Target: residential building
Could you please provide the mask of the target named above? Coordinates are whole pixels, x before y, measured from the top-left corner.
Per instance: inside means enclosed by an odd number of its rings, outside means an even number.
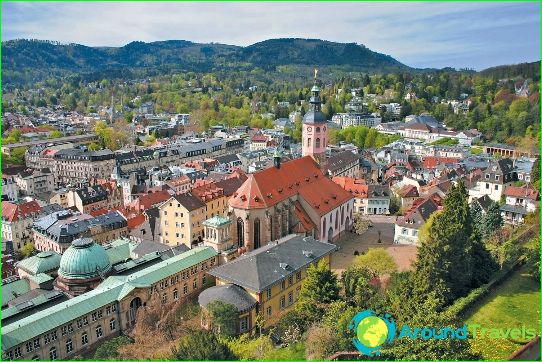
[[[76,213],[70,210],[64,210],[51,213],[36,220],[33,225],[33,233],[34,245],[37,250],[42,251],[52,250],[62,255],[69,247],[72,241],[84,237],[91,237],[97,242],[101,244],[127,235],[128,232],[126,219],[116,211],[109,212],[103,215],[93,217],[87,214]]]
[[[1,187],[2,193],[2,200],[11,201],[17,201],[18,199],[18,188],[16,182],[16,181],[13,175],[8,175],[2,174],[2,183]]]
[[[540,192],[529,185],[519,187],[515,186],[506,186],[503,194],[505,195],[506,201],[505,205],[501,206],[501,212],[504,222],[515,225],[524,223],[524,217],[529,213],[535,212],[539,206],[540,196]]]
[[[17,252],[28,243],[32,243],[32,225],[34,221],[45,213],[63,210],[55,203],[43,209],[36,200],[27,202],[19,202],[15,203],[6,201],[2,202],[2,239],[8,246],[9,250]]]
[[[358,126],[362,125],[370,128],[375,127],[381,123],[382,118],[376,114],[354,113],[338,113],[332,116],[332,121],[342,127],[340,128],[345,128],[353,126]]]
[[[473,188],[469,188],[469,202],[474,198],[478,198],[487,195],[494,201],[499,202],[503,193],[505,187],[511,185],[515,180],[513,169],[513,161],[508,158],[491,162],[489,166],[483,171],[483,175]]]
[[[55,182],[53,173],[47,168],[43,168],[41,169],[29,169],[22,172],[16,175],[15,178],[17,186],[22,194],[32,196],[37,194],[48,193],[54,190],[55,186]]]
[[[260,134],[256,134],[258,135],[254,135],[251,139],[250,147],[250,151],[254,151],[266,149],[268,146],[269,139],[268,136]]]
[[[203,227],[203,223],[206,219],[206,204],[190,192],[174,196],[169,199],[158,207],[161,233],[161,242],[170,246],[175,246],[183,244],[190,248],[195,244],[203,242],[204,233]]]
[[[430,198],[426,199],[420,199],[416,200],[409,210],[406,211],[404,215],[397,218],[395,225],[394,243],[401,244],[418,245],[418,234],[420,229],[434,212],[438,210],[438,205]]]
[[[390,194],[390,188],[386,185],[366,184],[365,180],[356,179],[349,177],[335,177],[331,179],[345,190],[351,193],[354,198],[354,213],[358,213],[366,215],[385,215],[389,214]]]
[[[54,165],[51,169],[55,175],[56,181],[61,183],[74,184],[85,182],[93,178],[109,178],[116,162],[114,153],[109,150],[91,151],[84,149],[72,148],[74,149],[63,149],[56,152],[53,157]]]
[[[323,166],[323,170],[324,174],[332,178],[340,176],[347,177],[351,177],[355,178],[359,177],[360,167],[360,156],[350,151],[344,151],[331,156],[328,158]]]
[[[216,285],[207,289],[200,294],[198,301],[203,310],[202,326],[208,329],[216,329],[206,308],[211,302],[220,301],[233,304],[238,313],[236,328],[238,334],[249,332],[254,329],[257,316],[263,317],[265,329],[272,326],[279,320],[282,315],[292,309],[298,299],[303,281],[306,277],[309,266],[324,260],[329,268],[332,252],[337,249],[335,245],[319,241],[311,237],[306,237],[298,235],[289,235],[272,243],[242,255],[235,259],[213,269],[208,273],[216,278]]]

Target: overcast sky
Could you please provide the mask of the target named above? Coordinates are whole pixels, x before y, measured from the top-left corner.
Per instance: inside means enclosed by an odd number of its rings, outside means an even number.
[[[2,40],[21,38],[32,38],[52,40],[68,43],[73,42],[93,46],[121,46],[132,41],[152,41],[174,39],[190,40],[196,42],[215,42],[245,46],[265,39],[286,37],[317,38],[331,41],[360,43],[375,51],[387,54],[412,67],[447,67],[483,69],[490,66],[540,60],[540,3],[533,3],[374,3],[366,2],[324,3],[320,2],[282,3],[102,3],[10,3],[2,2]]]

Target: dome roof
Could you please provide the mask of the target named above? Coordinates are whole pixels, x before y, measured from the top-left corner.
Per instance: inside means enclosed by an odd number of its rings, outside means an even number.
[[[201,292],[198,298],[198,301],[201,306],[205,307],[209,304],[216,301],[220,301],[224,303],[233,305],[240,313],[250,309],[258,303],[249,293],[239,286],[232,284],[225,284],[223,285],[215,286],[208,288]]]
[[[313,111],[311,110],[305,114],[303,119],[303,123],[313,124],[318,123],[325,123],[327,122],[326,117],[324,113],[320,111]]]
[[[73,241],[72,244],[61,257],[60,268],[58,272],[59,276],[65,279],[91,279],[107,273],[111,270],[111,264],[104,247],[96,243],[90,238],[81,238]]]
[[[58,269],[60,265],[61,257],[59,254],[53,251],[43,251],[36,255],[25,259],[18,263],[18,267],[34,275],[41,273],[47,273]]]

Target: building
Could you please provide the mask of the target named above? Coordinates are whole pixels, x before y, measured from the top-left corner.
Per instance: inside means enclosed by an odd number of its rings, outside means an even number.
[[[97,242],[101,244],[127,235],[128,231],[127,226],[127,221],[119,212],[114,211],[95,217],[85,214],[77,213],[70,210],[64,210],[51,213],[36,220],[33,225],[33,233],[34,245],[37,250],[42,251],[52,250],[62,255],[69,247],[74,240],[84,237],[91,237]]]
[[[382,118],[374,114],[356,113],[338,113],[332,116],[332,121],[338,125],[342,128],[345,128],[353,126],[358,126],[362,125],[370,128],[375,127],[382,122]]]
[[[418,234],[420,229],[434,212],[438,210],[437,204],[430,198],[426,199],[419,199],[414,203],[410,209],[406,211],[404,216],[399,216],[395,224],[395,228],[394,243],[401,244],[418,245]]]
[[[163,252],[152,252],[140,257],[130,254],[129,248],[124,248],[129,261],[115,264],[113,260],[92,242],[77,242],[86,247],[74,247],[69,256],[63,256],[60,262],[59,278],[65,281],[67,277],[71,282],[78,278],[88,285],[89,279],[88,271],[107,271],[111,275],[89,291],[67,298],[65,290],[45,291],[33,299],[31,293],[23,304],[12,305],[2,311],[2,360],[47,360],[70,359],[90,351],[103,341],[127,332],[135,324],[138,310],[142,307],[167,307],[173,303],[181,302],[200,292],[206,285],[206,272],[216,264],[216,252],[211,248],[202,247],[179,253],[169,251]],[[58,286],[64,281],[58,281]]]
[[[170,246],[175,246],[183,244],[190,248],[195,244],[203,242],[204,233],[203,232],[203,223],[206,219],[206,204],[191,193],[183,193],[185,194],[175,195],[158,207],[161,233],[161,242]]]
[[[8,250],[17,252],[28,243],[32,243],[32,225],[35,220],[47,213],[62,210],[62,208],[55,204],[50,205],[44,208],[39,205],[37,201],[33,201],[17,203],[2,201],[2,241],[8,245]]]
[[[99,185],[92,185],[94,186],[85,187],[74,190],[71,190],[68,194],[68,203],[69,207],[74,207],[82,213],[87,214],[93,212],[97,210],[108,208],[108,198],[109,194],[107,190],[103,187]]]
[[[212,182],[208,182],[193,188],[192,189],[191,193],[201,201],[205,204],[205,219],[209,219],[215,216],[225,216],[227,212],[228,208],[228,204],[226,195],[224,194],[224,190],[216,185],[216,183]]]
[[[192,182],[191,183],[191,179],[187,176],[184,175],[168,180],[165,181],[165,184],[171,188],[177,194],[185,193],[190,191]]]
[[[48,193],[54,190],[55,186],[55,182],[53,173],[47,168],[40,169],[29,169],[22,172],[16,175],[15,178],[17,186],[21,192],[25,195],[33,196],[37,194]]]
[[[491,162],[487,168],[483,170],[483,174],[475,186],[469,189],[469,202],[474,198],[478,198],[487,195],[494,201],[499,202],[503,193],[505,187],[511,185],[515,180],[513,169],[513,161],[508,158]]]
[[[354,213],[358,213],[366,215],[385,215],[389,214],[389,207],[391,196],[389,187],[386,185],[365,184],[364,180],[355,179],[350,177],[334,177],[333,181],[343,188],[346,191],[350,193],[354,196]]]
[[[54,166],[52,170],[55,175],[57,182],[68,184],[75,184],[98,178],[102,179],[109,178],[116,162],[114,153],[109,150],[89,151],[85,149],[74,148],[72,149],[63,149],[56,152],[53,157],[54,161]]]
[[[198,301],[204,312],[202,324],[205,328],[213,329],[213,322],[205,308],[211,302],[218,301],[233,304],[239,313],[236,328],[238,334],[249,332],[255,328],[255,320],[258,315],[264,319],[265,327],[269,327],[278,321],[281,315],[291,310],[298,298],[302,283],[306,276],[308,267],[322,260],[329,266],[332,252],[336,249],[335,245],[318,241],[313,238],[296,235],[289,235],[274,242],[253,251],[246,253],[232,261],[211,270],[209,274],[216,278],[216,286],[208,288],[200,294]]]
[[[506,201],[505,205],[501,206],[501,212],[504,222],[515,225],[524,223],[524,216],[535,211],[539,207],[540,195],[539,191],[534,189],[531,185],[526,185],[521,187],[513,186],[506,186],[503,194],[505,195]]]
[[[250,147],[250,151],[256,151],[266,149],[268,146],[269,139],[268,136],[261,134],[255,134],[251,139]]]
[[[311,235],[321,240],[335,240],[350,229],[352,221],[353,203],[353,197],[339,186],[325,176],[312,158],[307,156],[281,164],[280,157],[275,157],[275,166],[249,175],[248,178],[229,200],[229,204],[234,224],[232,235],[237,242],[238,247],[243,247],[247,250],[252,250],[265,245],[269,242],[292,233]]]
[[[404,211],[410,208],[416,199],[418,199],[420,195],[419,194],[418,188],[414,185],[405,184],[401,189],[399,189],[397,193],[401,201],[401,207]]]
[[[315,83],[311,89],[312,95],[309,102],[309,111],[304,115],[302,129],[302,156],[310,156],[320,165],[322,165],[326,157],[326,149],[328,142],[327,120],[324,114],[321,110],[320,90],[316,83],[316,76],[315,79]]]
[[[2,174],[2,183],[1,187],[2,193],[2,200],[13,201],[17,201],[18,199],[18,188],[16,182],[16,181],[13,175],[8,175]]]
[[[331,156],[328,158],[323,166],[324,174],[332,178],[340,176],[347,177],[351,177],[355,178],[359,177],[360,167],[360,156],[350,151],[344,151]]]

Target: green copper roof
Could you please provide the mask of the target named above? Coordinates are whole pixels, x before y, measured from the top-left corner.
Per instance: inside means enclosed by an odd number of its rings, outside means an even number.
[[[119,262],[123,262],[131,258],[131,249],[130,240],[125,238],[119,238],[107,244],[103,245],[108,256],[109,260],[112,265],[119,263]]]
[[[204,221],[203,224],[203,225],[208,226],[213,226],[215,227],[230,224],[231,222],[229,219],[218,215]]]
[[[128,276],[110,276],[95,289],[86,293],[33,314],[25,318],[2,327],[2,350],[6,351],[37,336],[59,327],[82,316],[111,303],[122,299],[136,288],[145,288],[161,280],[212,257],[217,255],[216,251],[209,247],[197,247],[186,252],[177,255]],[[1,290],[4,294],[4,286]]]
[[[42,273],[40,273],[36,275],[29,276],[29,279],[37,285],[40,286],[40,285],[53,280],[55,279],[48,274]]]
[[[53,251],[44,251],[34,256],[24,259],[20,263],[19,261],[18,267],[34,275],[42,273],[47,273],[58,269],[60,265],[61,256],[57,253]]]
[[[18,296],[22,295],[30,290],[29,282],[24,279],[18,279],[10,283],[4,284],[1,286],[2,298],[2,306],[6,305],[12,300]]]
[[[111,263],[104,247],[96,243],[91,238],[81,238],[73,241],[71,246],[65,252],[61,257],[60,266],[58,273],[60,277],[67,279],[87,279],[96,277],[108,273],[111,269]]]

